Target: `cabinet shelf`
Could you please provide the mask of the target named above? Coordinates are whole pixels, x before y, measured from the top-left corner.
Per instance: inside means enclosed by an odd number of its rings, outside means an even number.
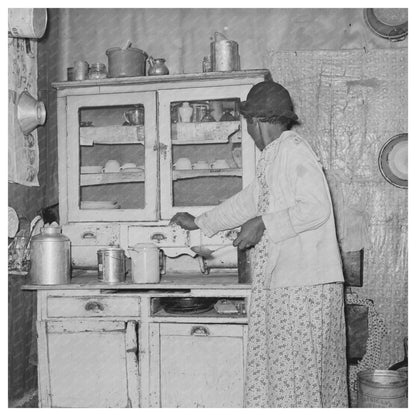
[[[229,138],[221,139],[216,138],[218,139],[214,139],[188,140],[183,140],[173,139],[172,141],[172,145],[187,145],[192,144],[190,145],[209,144],[218,144],[229,143]],[[233,135],[231,138],[231,143],[241,143],[241,137],[237,136],[238,135]]]
[[[238,141],[237,137],[240,130],[240,121],[230,121],[228,122],[211,122],[185,123],[179,122],[172,125],[172,144],[219,143],[227,143],[229,140],[241,142],[241,137]]]
[[[112,125],[114,126],[94,127],[80,127],[80,146],[91,146],[95,144],[144,144],[144,125],[132,126]]]
[[[124,172],[108,173],[86,174],[80,174],[80,185],[83,186],[101,185],[108,184],[119,183],[140,182],[144,182],[145,177],[144,170],[139,172]]]
[[[204,177],[208,177],[215,176],[213,177],[224,176],[242,176],[242,169],[228,168],[230,169],[204,169],[174,170],[172,173],[173,180],[187,179],[192,178]]]

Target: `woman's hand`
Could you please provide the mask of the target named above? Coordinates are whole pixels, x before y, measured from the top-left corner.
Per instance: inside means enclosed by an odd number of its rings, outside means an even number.
[[[186,212],[177,212],[171,219],[169,223],[169,225],[177,224],[181,227],[186,230],[195,230],[199,228],[195,223],[195,217],[192,215]]]
[[[248,221],[241,226],[241,230],[237,237],[232,244],[242,250],[252,247],[257,244],[260,240],[264,232],[265,228],[261,215]]]

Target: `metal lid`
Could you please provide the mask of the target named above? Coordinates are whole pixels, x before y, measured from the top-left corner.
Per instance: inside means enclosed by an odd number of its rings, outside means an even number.
[[[120,51],[124,51],[126,52],[130,51],[134,52],[138,52],[146,56],[147,58],[148,54],[144,51],[143,50],[136,48],[132,48],[130,47],[126,49],[122,49],[121,47],[113,47],[106,50],[106,55],[108,55],[112,53],[113,52]]]
[[[118,245],[113,245],[115,246],[110,246],[99,249],[98,252],[118,252],[125,251]]]
[[[146,249],[157,250],[159,249],[157,245],[149,242],[150,243],[138,243],[131,248],[135,251],[146,250]]]
[[[41,228],[41,233],[43,234],[52,235],[61,234],[62,232],[62,227],[58,225],[49,225]]]

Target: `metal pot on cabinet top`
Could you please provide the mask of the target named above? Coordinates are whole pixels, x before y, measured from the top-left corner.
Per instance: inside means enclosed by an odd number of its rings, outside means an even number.
[[[127,77],[142,76],[146,75],[146,60],[148,56],[147,53],[137,48],[132,48],[130,47],[126,48],[114,47],[107,50],[106,53],[108,57],[108,67],[109,77],[113,78],[122,77]]]

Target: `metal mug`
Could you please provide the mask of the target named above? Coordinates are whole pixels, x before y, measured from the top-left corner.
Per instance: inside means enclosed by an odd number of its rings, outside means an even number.
[[[102,264],[98,263],[99,269],[99,279],[105,282],[110,284],[115,283],[124,282],[126,278],[125,253],[123,249],[118,247],[109,247],[102,249],[97,252],[98,260],[99,262],[101,260]],[[102,270],[102,277],[101,272],[100,267]]]
[[[136,107],[138,108],[133,108],[126,111],[123,115],[126,122],[130,125],[144,125],[144,108]]]
[[[88,79],[89,66],[88,62],[84,61],[78,61],[74,62],[73,70],[73,74],[74,80],[84,80]]]

